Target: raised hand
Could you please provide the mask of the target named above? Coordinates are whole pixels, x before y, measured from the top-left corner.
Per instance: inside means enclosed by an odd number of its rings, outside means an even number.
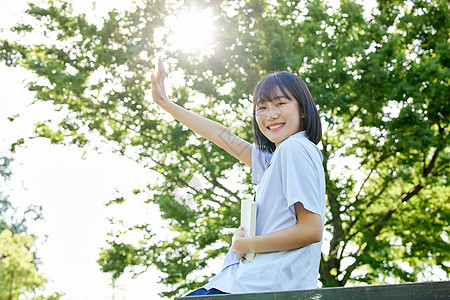
[[[251,158],[252,148],[251,144],[240,138],[235,135],[224,126],[216,122],[203,117],[187,110],[173,102],[167,97],[164,84],[165,76],[165,72],[162,59],[158,58],[158,65],[156,74],[151,74],[152,86],[152,93],[153,101],[184,125],[203,137],[211,141],[229,153],[249,166],[251,166]]]
[[[167,104],[171,103],[166,94],[164,83],[166,73],[165,72],[162,59],[163,58],[159,57],[158,62],[158,67],[156,75],[154,74],[151,75],[152,85],[152,96],[155,103],[162,107],[163,107]]]

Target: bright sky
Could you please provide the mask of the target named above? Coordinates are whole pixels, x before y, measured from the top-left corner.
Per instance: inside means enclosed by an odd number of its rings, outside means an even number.
[[[75,147],[51,146],[47,140],[35,140],[24,147],[18,148],[12,168],[13,175],[9,184],[9,199],[15,206],[22,207],[32,204],[43,206],[44,221],[30,225],[31,231],[38,235],[38,254],[41,260],[40,270],[50,281],[48,290],[66,292],[66,299],[112,299],[113,291],[109,275],[100,271],[97,262],[100,247],[105,245],[106,234],[111,228],[107,219],[111,217],[153,223],[157,223],[160,218],[156,210],[152,210],[136,198],[125,207],[105,208],[104,204],[113,198],[115,189],[126,192],[145,184],[151,180],[151,173],[133,161],[110,153],[106,145],[103,154],[88,150],[82,159],[84,151]],[[28,136],[32,133],[34,121],[55,117],[50,106],[44,104],[29,106],[34,96],[24,88],[23,82],[29,75],[23,70],[7,68],[0,64],[0,86],[2,93],[0,104],[0,153],[5,154],[10,144],[18,138]],[[126,276],[118,281],[114,290],[115,299],[159,299],[158,292],[164,290],[164,286],[157,285],[158,273],[156,269],[151,269],[147,273],[133,280]],[[8,28],[20,20],[26,0],[4,1],[0,13],[0,28]],[[98,16],[111,9],[126,7],[131,1],[103,1],[97,1]],[[74,2],[75,9],[90,11],[89,0]],[[21,116],[13,122],[9,122],[6,118],[17,114]]]

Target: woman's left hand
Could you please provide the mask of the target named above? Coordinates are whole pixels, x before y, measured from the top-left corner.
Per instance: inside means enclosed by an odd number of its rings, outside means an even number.
[[[238,256],[239,260],[245,256],[246,254],[245,250],[243,250],[242,243],[243,239],[245,239],[246,238],[244,228],[241,226],[235,230],[232,240],[233,252],[237,254],[238,254]]]

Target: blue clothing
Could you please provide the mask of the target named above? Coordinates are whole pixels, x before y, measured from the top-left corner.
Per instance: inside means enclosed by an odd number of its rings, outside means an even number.
[[[318,147],[307,138],[305,132],[301,131],[291,136],[279,145],[273,154],[260,151],[257,147],[252,147],[252,182],[259,185],[256,193],[257,211],[256,235],[262,235],[281,230],[297,224],[294,206],[295,202],[301,202],[306,209],[321,216],[323,226],[325,219],[325,178],[322,163],[322,155]],[[215,288],[228,293],[247,293],[279,291],[306,289],[313,289],[317,287],[322,241],[294,250],[265,253],[257,253],[254,260],[250,262],[244,259],[239,260],[231,247],[225,259],[222,270],[203,288],[208,289]]]

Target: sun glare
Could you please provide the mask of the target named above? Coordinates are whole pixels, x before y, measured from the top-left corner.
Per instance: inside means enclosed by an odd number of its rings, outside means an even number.
[[[175,17],[171,17],[168,21],[171,33],[169,37],[169,41],[172,46],[186,53],[199,52],[204,53],[212,48],[213,36],[213,28],[212,15],[210,10],[204,10],[200,11],[196,10],[182,12],[182,13]]]

